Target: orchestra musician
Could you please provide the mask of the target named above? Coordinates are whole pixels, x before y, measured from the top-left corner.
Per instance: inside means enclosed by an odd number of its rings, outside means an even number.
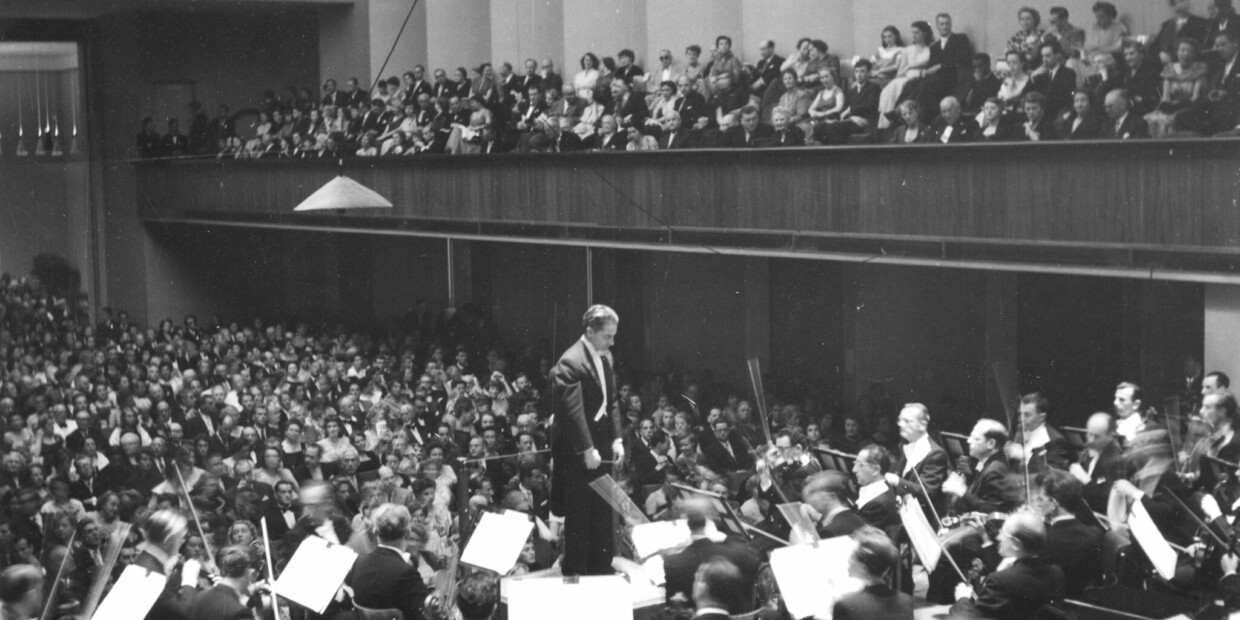
[[[29,564],[17,564],[6,567],[0,574],[0,618],[7,620],[32,620],[39,617],[43,594],[43,575],[39,569]]]
[[[1100,556],[1104,531],[1091,516],[1087,522],[1077,517],[1080,512],[1088,509],[1083,500],[1081,483],[1069,473],[1052,469],[1037,476],[1034,503],[1048,524],[1046,549],[1043,555],[1046,561],[1063,568],[1066,578],[1066,594],[1070,597],[1077,597],[1101,575]]]
[[[870,444],[859,451],[853,466],[853,472],[858,485],[857,510],[870,525],[887,532],[895,526],[900,525],[896,496],[886,482],[885,476],[891,469],[891,456],[887,449],[877,444]]]
[[[1082,485],[1082,495],[1091,510],[1100,513],[1106,513],[1112,484],[1125,476],[1126,466],[1116,431],[1115,418],[1106,412],[1098,412],[1090,416],[1086,428],[1087,439],[1086,448],[1082,452],[1078,461],[1070,466],[1069,471]]]
[[[140,545],[139,554],[134,561],[134,565],[166,577],[171,574],[178,560],[181,547],[188,533],[188,520],[181,512],[170,509],[164,509],[155,512],[148,517],[143,529],[145,542]],[[151,609],[146,616],[146,620],[178,620],[187,618],[186,608],[194,592],[192,587],[177,587],[169,584],[159,596]]]
[[[817,473],[807,479],[802,495],[807,514],[814,522],[819,535],[823,539],[849,535],[868,524],[866,520],[856,511],[851,508],[848,502],[849,482],[847,475],[842,472],[831,470]]]
[[[849,576],[864,584],[864,589],[843,595],[834,603],[832,619],[837,620],[907,620],[913,617],[914,600],[911,595],[894,590],[885,580],[888,574],[897,566],[898,552],[890,538],[877,529],[866,527],[853,533],[856,545],[848,561]]]
[[[1007,457],[1013,462],[1013,466],[1024,472],[1026,467],[1031,475],[1052,468],[1067,470],[1073,460],[1072,445],[1061,432],[1046,422],[1050,409],[1049,398],[1038,392],[1033,392],[1022,397],[1019,408],[1020,424],[1014,439],[1006,448]]]
[[[707,523],[713,507],[705,498],[695,497],[685,500],[685,514],[690,532],[690,544],[681,551],[667,556],[664,561],[666,599],[669,603],[678,598],[702,604],[696,598],[695,577],[701,565],[714,558],[724,558],[737,570],[748,587],[747,594],[739,597],[736,602],[739,608],[735,613],[747,612],[753,609],[753,585],[756,581],[761,559],[758,553],[748,545],[727,540],[713,540],[707,534]]]
[[[1006,519],[998,537],[999,553],[1006,559],[1012,560],[1010,565],[987,576],[976,595],[968,584],[962,583],[956,587],[957,601],[951,611],[951,618],[992,618],[999,619],[1032,618],[1048,604],[1064,599],[1065,577],[1062,569],[1046,561],[1042,556],[1046,547],[1046,528],[1040,516],[1030,512],[1021,511]]]
[[[1004,458],[1003,448],[1009,438],[1003,423],[984,418],[975,424],[968,439],[969,455],[973,463],[968,479],[958,471],[951,472],[941,487],[948,498],[948,513],[952,518],[980,514],[980,518],[968,519],[944,519],[957,527],[939,537],[945,553],[951,553],[958,566],[970,566],[973,559],[980,555],[985,541],[981,520],[991,513],[1012,511],[1022,502],[1020,491]],[[930,576],[926,600],[947,604],[953,600],[954,587],[961,579],[949,562],[940,562]]]
[[[251,585],[254,580],[254,573],[252,551],[248,546],[234,545],[225,548],[218,553],[217,561],[221,580],[211,588],[197,593],[187,611],[188,620],[251,620],[254,616],[246,603],[251,599]]]
[[[372,552],[359,556],[344,582],[353,589],[353,604],[370,609],[398,609],[406,620],[422,620],[424,604],[429,591],[418,570],[419,558],[411,556],[406,549],[406,540],[409,534],[411,516],[408,509],[403,505],[388,503],[377,507],[371,515],[374,532],[378,545]]]
[[[611,407],[617,396],[610,350],[616,336],[619,318],[615,310],[603,305],[593,305],[583,314],[583,336],[565,351],[551,372],[554,426],[552,430],[553,478],[550,506],[552,537],[557,537],[559,528],[563,527],[564,551],[562,570],[565,576],[610,574],[614,553],[613,512],[609,504],[588,486],[591,481],[610,472],[611,466],[603,462],[623,459],[624,451],[619,415]]]
[[[950,468],[950,459],[946,451],[929,437],[927,430],[930,420],[929,410],[922,403],[909,403],[900,411],[897,423],[900,435],[904,442],[898,455],[894,471],[885,475],[887,482],[898,495],[914,495],[919,502],[932,528],[937,529],[940,525],[936,516],[944,514],[945,498],[942,492],[942,485]]]

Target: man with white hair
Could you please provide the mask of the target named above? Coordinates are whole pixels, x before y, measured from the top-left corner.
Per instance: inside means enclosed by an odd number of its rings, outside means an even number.
[[[905,495],[910,494],[917,498],[932,527],[937,529],[939,525],[936,515],[943,515],[945,504],[942,487],[950,468],[950,459],[945,450],[930,438],[927,432],[930,416],[927,408],[922,403],[909,403],[900,411],[897,423],[900,435],[904,442],[897,456],[894,471],[885,475],[889,484],[897,494]]]
[[[387,503],[376,508],[372,515],[374,533],[378,544],[374,551],[358,557],[345,581],[353,590],[353,600],[356,605],[369,609],[400,609],[405,619],[414,620],[423,618],[423,606],[429,592],[418,571],[419,558],[406,551],[406,539],[409,533],[412,519],[408,507]]]

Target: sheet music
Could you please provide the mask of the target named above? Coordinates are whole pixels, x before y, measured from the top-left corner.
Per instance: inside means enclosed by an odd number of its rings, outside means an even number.
[[[1176,552],[1170,547],[1141,502],[1136,500],[1131,506],[1127,522],[1134,537],[1158,572],[1165,579],[1170,580],[1174,576],[1177,560]]]
[[[641,524],[650,523],[650,521],[642,511],[608,473],[588,483],[590,487],[604,499],[625,521],[628,525],[635,526]]]
[[[130,620],[144,617],[151,609],[167,583],[167,576],[152,572],[135,565],[130,565],[124,570],[107,597],[98,608],[92,620]]]
[[[628,582],[621,575],[580,577],[575,584],[560,578],[525,579],[508,581],[508,619],[513,620],[578,620],[583,617],[588,617],[592,620],[633,620],[633,595]]]
[[[358,556],[356,552],[346,546],[333,544],[317,536],[309,536],[303,540],[283,572],[277,580],[276,587],[280,596],[310,609],[321,614],[339,589]]]
[[[690,532],[687,520],[682,519],[675,521],[661,521],[637,525],[632,528],[631,536],[638,559],[644,560],[660,551],[678,546],[687,543],[690,539]]]
[[[482,568],[504,575],[515,565],[520,553],[534,526],[527,514],[515,511],[507,511],[501,514],[488,512],[483,514],[460,559],[462,563]]]
[[[772,550],[770,557],[770,565],[789,613],[794,618],[814,617],[828,619],[832,617],[834,603],[839,596],[862,589],[862,583],[848,576],[848,560],[857,544],[848,535],[820,541],[817,545],[797,545]]]
[[[803,502],[789,502],[791,503],[777,505],[780,512],[791,526],[790,542],[794,544],[811,544],[819,541],[820,539],[815,526],[805,515],[802,511]]]
[[[901,520],[912,543],[928,572],[933,572],[942,553],[942,549],[938,542],[937,534],[930,525],[918,501],[910,498],[903,502],[899,512]]]

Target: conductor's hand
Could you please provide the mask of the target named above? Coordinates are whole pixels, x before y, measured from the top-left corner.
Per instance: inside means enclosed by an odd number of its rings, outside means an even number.
[[[584,453],[584,459],[587,469],[592,470],[597,469],[601,464],[601,458],[597,449],[592,448]]]
[[[615,462],[618,463],[624,460],[625,456],[624,444],[622,439],[617,439],[613,441],[612,448]]]

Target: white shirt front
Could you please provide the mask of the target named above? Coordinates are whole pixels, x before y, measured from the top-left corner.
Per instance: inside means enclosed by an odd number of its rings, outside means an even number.
[[[600,420],[607,415],[607,400],[606,387],[607,381],[605,369],[602,356],[584,335],[581,339],[591,356],[592,362],[601,386],[604,392],[604,396],[603,401],[594,419],[596,421]]]
[[[909,444],[904,445],[902,449],[906,458],[906,462],[902,473],[906,475],[910,471],[912,470],[926,458],[932,449],[931,443],[928,435],[924,434],[919,439]]]
[[[1049,435],[1044,424],[1029,433],[1024,444],[1024,462],[1028,465],[1033,451],[1046,445],[1050,440]]]
[[[889,488],[885,480],[881,478],[860,488],[858,492],[857,506],[859,509],[887,491]]]
[[[1144,428],[1144,422],[1140,413],[1132,413],[1134,414],[1120,420],[1117,425],[1117,433],[1127,441],[1132,441]]]

